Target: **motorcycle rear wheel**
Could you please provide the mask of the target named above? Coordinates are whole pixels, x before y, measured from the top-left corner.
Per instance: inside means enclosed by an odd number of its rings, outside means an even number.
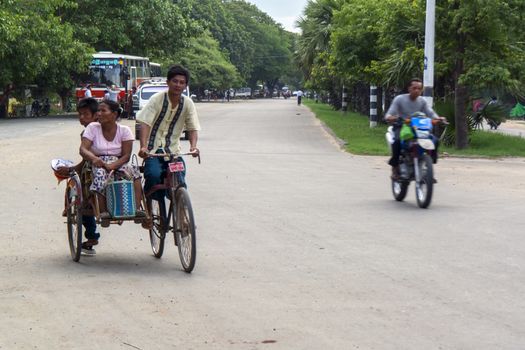
[[[419,165],[420,179],[419,183],[416,183],[416,197],[417,203],[420,208],[427,208],[430,204],[432,198],[433,190],[433,163],[431,157],[427,154],[423,154],[419,160]]]

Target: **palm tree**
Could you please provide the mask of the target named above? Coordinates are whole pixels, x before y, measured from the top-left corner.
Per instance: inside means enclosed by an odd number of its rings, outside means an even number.
[[[298,49],[296,53],[296,58],[307,79],[309,77],[316,58],[320,53],[325,52],[329,50],[330,37],[332,25],[332,19],[334,11],[340,9],[344,1],[340,0],[309,0],[304,11],[304,16],[299,19],[296,24],[301,29],[302,34],[298,42]]]

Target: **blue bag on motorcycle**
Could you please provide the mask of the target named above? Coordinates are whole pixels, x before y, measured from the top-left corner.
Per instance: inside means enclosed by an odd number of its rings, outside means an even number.
[[[411,120],[411,124],[412,128],[415,132],[417,138],[421,139],[425,139],[429,138],[432,130],[432,122],[430,118],[424,117],[420,117],[416,118],[412,118]]]

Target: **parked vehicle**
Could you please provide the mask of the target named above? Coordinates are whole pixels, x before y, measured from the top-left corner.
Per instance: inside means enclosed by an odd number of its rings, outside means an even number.
[[[45,98],[42,104],[41,111],[40,110],[40,115],[45,116],[49,115],[51,106],[48,98]]]
[[[432,198],[433,192],[434,179],[432,155],[435,150],[434,138],[432,134],[433,126],[437,121],[427,117],[424,113],[418,112],[404,120],[401,119],[397,122],[404,123],[400,134],[401,142],[401,152],[399,166],[400,178],[396,180],[392,178],[392,190],[395,200],[399,201],[403,201],[407,193],[409,185],[411,181],[415,181],[415,190],[417,203],[420,208],[427,208],[430,204]],[[394,140],[394,131],[393,126],[390,126],[385,136],[389,146],[391,146]]]
[[[250,98],[252,94],[252,92],[251,88],[247,87],[243,87],[238,89],[235,91],[235,97],[238,98]]]
[[[39,100],[37,99],[36,99],[32,102],[31,107],[31,117],[39,117],[40,115],[41,105]]]

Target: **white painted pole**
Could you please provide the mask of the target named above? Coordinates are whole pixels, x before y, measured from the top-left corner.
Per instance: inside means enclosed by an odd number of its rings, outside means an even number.
[[[373,85],[370,85],[370,128],[373,128],[377,126],[378,119],[377,110],[377,86]]]
[[[344,84],[342,88],[342,112],[345,113],[347,112],[348,108],[348,98],[347,89]]]
[[[427,101],[431,108],[433,104],[434,70],[434,57],[435,35],[435,0],[426,0],[426,15],[425,36],[424,59],[424,75],[423,84],[424,88],[423,92],[423,96]]]

